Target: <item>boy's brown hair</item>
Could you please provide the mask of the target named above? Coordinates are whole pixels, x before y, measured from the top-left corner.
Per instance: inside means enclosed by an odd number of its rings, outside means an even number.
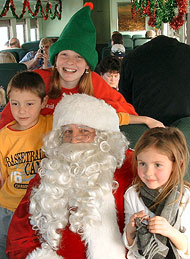
[[[10,94],[12,89],[17,89],[23,91],[29,91],[40,97],[42,101],[43,101],[46,95],[46,89],[45,84],[41,76],[38,74],[32,71],[23,71],[18,73],[10,80],[10,81],[7,88],[7,95],[8,99],[10,98]]]

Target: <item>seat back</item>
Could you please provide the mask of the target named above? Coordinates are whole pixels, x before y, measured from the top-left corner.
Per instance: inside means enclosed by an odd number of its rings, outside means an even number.
[[[27,50],[27,52],[32,51],[36,51],[40,48],[39,47],[40,40],[36,40],[38,41],[34,41],[26,42],[22,44],[22,48],[25,50]]]
[[[138,39],[134,39],[134,49],[146,43],[152,39],[146,38],[136,38]]]
[[[132,38],[123,38],[124,42],[124,45],[127,50],[132,50],[133,48],[133,42]]]
[[[6,50],[1,50],[0,52],[8,52],[14,55],[15,58],[18,63],[19,61],[19,56],[17,51],[14,50],[16,49],[4,49]]]
[[[24,49],[20,48],[16,49],[12,48],[13,49],[9,49],[1,50],[1,52],[9,52],[13,54],[16,59],[17,62],[19,62],[24,56],[28,51]]]
[[[23,60],[21,59],[29,52],[25,49],[21,48],[18,52],[19,57],[19,61]]]
[[[126,35],[123,35],[123,39],[124,39],[127,38],[125,39],[132,38],[132,36],[128,34],[124,34]]]
[[[111,51],[111,47],[104,47],[102,50],[102,59],[107,56],[109,56]]]
[[[4,89],[6,92],[7,88],[9,82],[16,73],[20,71],[27,70],[27,66],[25,64],[17,63],[1,63],[0,66],[0,84]]]
[[[144,38],[144,35],[140,34],[134,34],[132,37],[133,41],[134,40],[138,38]]]
[[[108,45],[106,44],[96,44],[96,49],[98,53],[98,65],[101,60],[102,58],[102,51],[104,47],[108,47]]]
[[[121,133],[122,132],[123,132],[125,136],[126,136],[130,143],[130,148],[134,149],[135,146],[138,140],[145,131],[149,129],[148,128],[145,124],[128,124],[130,125],[126,125],[120,126]]]

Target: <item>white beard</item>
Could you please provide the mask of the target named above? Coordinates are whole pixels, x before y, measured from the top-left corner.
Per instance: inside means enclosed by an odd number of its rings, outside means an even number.
[[[116,258],[124,258],[125,250],[121,240],[121,235],[117,223],[115,204],[114,198],[112,194],[113,187],[113,177],[117,164],[117,160],[109,151],[109,145],[104,144],[103,149],[93,143],[87,143],[83,144],[63,144],[54,152],[55,156],[50,159],[44,159],[42,162],[42,168],[40,173],[41,177],[41,183],[38,188],[34,189],[31,196],[30,210],[31,218],[30,223],[38,230],[42,237],[54,250],[58,249],[61,236],[56,230],[63,229],[69,222],[71,231],[81,234],[82,239],[88,244],[87,258],[92,259]],[[110,249],[113,250],[111,257],[107,257],[110,253]],[[118,257],[118,252],[122,256]]]
[[[99,147],[93,144],[63,144],[57,151],[56,158],[50,159],[46,159],[42,160],[41,182],[40,186],[33,192],[30,205],[31,220],[31,224],[36,226],[46,241],[50,241],[49,245],[55,248],[58,246],[59,235],[56,231],[57,229],[64,228],[69,221],[70,225],[70,230],[74,232],[83,233],[83,228],[87,225],[96,225],[97,223],[101,223],[101,215],[99,209],[102,205],[103,199],[106,193],[112,192],[113,175],[115,171],[117,162],[116,159],[107,152],[102,152]]]

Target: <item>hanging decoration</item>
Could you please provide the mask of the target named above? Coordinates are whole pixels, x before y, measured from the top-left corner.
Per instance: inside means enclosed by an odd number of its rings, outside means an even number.
[[[25,14],[27,8],[29,13],[32,17],[33,18],[37,16],[40,10],[41,15],[44,20],[46,20],[50,17],[52,20],[56,18],[56,16],[59,20],[61,19],[62,7],[62,0],[59,0],[57,4],[55,4],[54,13],[52,10],[52,5],[50,1],[48,1],[45,7],[45,12],[41,1],[42,0],[37,0],[34,11],[31,9],[29,0],[24,0],[23,5],[22,12],[19,16],[16,12],[16,9],[14,4],[14,0],[6,0],[5,4],[4,4],[2,12],[0,14],[0,18],[6,16],[9,9],[9,7],[11,11],[13,16],[14,17],[19,20],[23,18]]]
[[[161,28],[162,23],[169,23],[170,27],[175,30],[178,30],[184,23],[184,17],[187,12],[188,2],[188,0],[131,0],[131,8],[132,18],[135,18],[136,14],[139,14],[143,17],[149,17],[148,25],[154,27],[157,29]]]

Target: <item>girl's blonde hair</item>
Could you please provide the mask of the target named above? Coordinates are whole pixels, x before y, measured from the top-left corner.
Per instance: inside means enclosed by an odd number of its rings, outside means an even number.
[[[50,87],[48,93],[49,98],[55,99],[60,97],[62,95],[61,86],[59,83],[59,73],[56,67],[56,65],[54,65],[53,70],[51,76]],[[79,93],[84,93],[93,96],[93,87],[91,75],[91,72],[90,67],[87,72],[86,70],[80,79],[79,84]]]
[[[40,40],[39,47],[40,48],[44,47],[42,46],[48,44],[50,47],[53,43],[53,40],[50,38],[43,38]]]
[[[0,63],[17,63],[16,59],[12,53],[8,52],[0,52]]]
[[[174,127],[167,127],[165,128],[157,127],[148,130],[141,136],[136,145],[133,160],[133,168],[135,174],[133,184],[136,184],[136,190],[139,191],[139,188],[144,185],[137,173],[137,169],[138,165],[137,160],[137,156],[142,152],[149,148],[155,148],[161,153],[167,156],[169,160],[173,162],[173,169],[168,181],[162,188],[162,191],[158,197],[156,203],[153,205],[156,206],[167,197],[179,183],[181,187],[180,192],[178,199],[180,199],[183,193],[184,183],[184,178],[188,164],[189,160],[189,153],[185,137],[183,133],[178,129]]]

